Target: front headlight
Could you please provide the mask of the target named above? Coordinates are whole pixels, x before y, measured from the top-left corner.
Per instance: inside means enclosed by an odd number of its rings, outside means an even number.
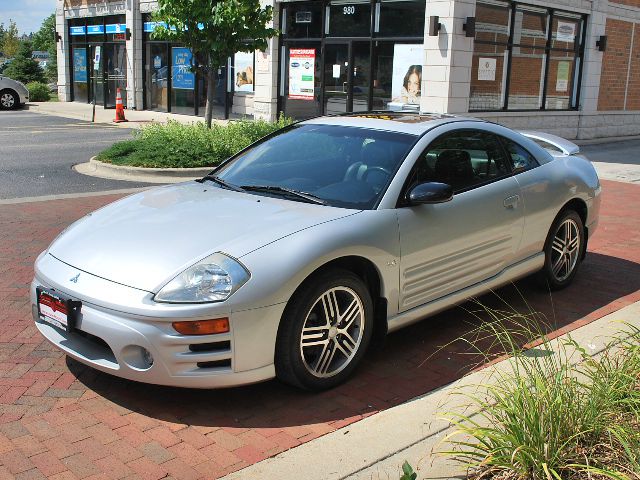
[[[201,303],[220,302],[226,299],[248,281],[250,275],[246,268],[236,260],[221,253],[215,253],[196,263],[177,276],[160,289],[153,299],[157,302],[170,303]]]

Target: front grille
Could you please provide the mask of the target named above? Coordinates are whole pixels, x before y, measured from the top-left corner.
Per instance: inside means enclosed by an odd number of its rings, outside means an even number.
[[[221,342],[216,342],[197,344],[190,344],[188,349],[192,352],[215,352],[226,351],[230,350],[231,346],[231,341],[219,341]]]
[[[222,359],[224,360],[219,360],[202,362],[198,362],[197,365],[198,368],[210,369],[213,368],[230,368],[231,366],[231,359]]]

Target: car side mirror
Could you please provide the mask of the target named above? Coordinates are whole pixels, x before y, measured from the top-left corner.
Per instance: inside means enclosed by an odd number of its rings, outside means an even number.
[[[407,193],[405,199],[409,205],[432,204],[450,201],[453,197],[453,190],[451,186],[447,184],[435,182],[427,182],[414,185]]]

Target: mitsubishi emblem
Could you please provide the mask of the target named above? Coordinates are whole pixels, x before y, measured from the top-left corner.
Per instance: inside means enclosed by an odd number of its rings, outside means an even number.
[[[71,282],[76,283],[78,282],[78,279],[80,275],[80,273],[78,273],[78,274],[70,279]]]

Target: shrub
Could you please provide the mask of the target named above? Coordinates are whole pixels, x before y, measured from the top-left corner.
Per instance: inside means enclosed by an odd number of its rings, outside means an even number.
[[[50,100],[50,91],[48,85],[38,82],[29,82],[26,86],[29,92],[30,101],[41,102]]]
[[[474,393],[460,392],[480,412],[472,417],[454,412],[447,414],[458,431],[447,440],[455,447],[446,453],[454,456],[472,470],[471,478],[522,479],[640,479],[640,330],[633,329],[624,340],[617,339],[607,345],[597,360],[571,338],[560,343],[558,352],[554,352],[547,338],[538,326],[539,318],[532,314],[521,315],[516,312],[496,311],[481,307],[493,320],[478,328],[468,343],[487,360],[492,359],[484,352],[507,351],[512,358],[505,368],[491,370],[493,381],[486,385],[476,385]],[[478,347],[478,339],[490,340],[490,346]],[[537,348],[520,348],[523,343]],[[462,440],[451,439],[458,435],[464,436]]]
[[[96,156],[98,160],[119,165],[162,168],[214,167],[242,149],[266,135],[291,123],[293,121],[282,116],[275,123],[262,120],[248,120],[232,121],[225,125],[214,124],[209,130],[203,122],[188,124],[182,124],[176,121],[170,121],[166,124],[152,124],[135,131],[133,140],[117,143]]]

